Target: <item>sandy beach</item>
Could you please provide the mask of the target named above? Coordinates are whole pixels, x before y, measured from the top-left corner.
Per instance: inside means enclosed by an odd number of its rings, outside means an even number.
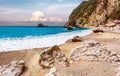
[[[114,66],[112,63],[104,61],[76,61],[68,67],[58,66],[56,64],[57,70],[56,75],[63,76],[115,76],[117,72],[118,67]],[[13,60],[24,60],[25,62],[25,66],[26,66],[25,70],[22,74],[21,76],[43,76],[50,70],[48,69],[41,69],[43,68],[39,65],[38,60],[39,62],[39,58],[41,51],[42,51],[47,48],[35,48],[37,49],[22,50],[18,51],[6,52],[1,52],[0,55],[0,65],[7,64]],[[112,51],[113,51],[120,55],[120,33],[106,32],[102,33],[93,33],[89,35],[83,37],[84,40],[94,40],[98,41],[104,45],[104,46]],[[65,55],[68,59],[70,51],[74,48],[79,46],[85,41],[79,42],[71,42],[70,40],[64,43],[65,44],[59,45],[59,46],[61,50]]]

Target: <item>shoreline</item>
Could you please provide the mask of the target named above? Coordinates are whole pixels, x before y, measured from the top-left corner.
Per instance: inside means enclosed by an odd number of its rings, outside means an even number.
[[[38,37],[40,36],[32,37],[19,38],[11,39],[12,38],[4,39],[0,39],[0,49],[1,47],[0,53],[2,51],[3,52],[16,50],[16,51],[29,49],[36,48],[51,47],[51,46],[64,44],[67,40],[73,38],[75,36],[84,36],[89,34],[92,33],[92,30],[88,29],[89,30],[81,30],[72,32],[64,33],[57,34],[53,35],[49,35]]]
[[[10,62],[14,60],[23,60],[25,61],[25,65],[28,69],[20,76],[27,76],[31,75],[32,76],[39,76],[39,75],[43,76],[50,70],[48,69],[42,69],[40,65],[38,63],[39,56],[41,52],[47,48],[47,47],[43,48],[37,48],[24,50],[18,51],[1,52],[0,53],[0,65],[4,65],[9,63]],[[56,72],[58,73],[61,74],[67,73],[69,75],[73,73],[75,73],[75,76],[78,76],[79,75],[78,71],[80,71],[80,75],[86,76],[86,72],[89,73],[88,76],[91,74],[92,74],[92,76],[98,75],[99,76],[115,76],[117,71],[117,68],[119,67],[113,66],[113,64],[108,62],[102,61],[102,62],[100,61],[96,62],[92,61],[94,62],[86,61],[77,61],[76,63],[76,61],[68,67],[69,69],[65,68],[67,67],[58,66],[57,69],[60,70]],[[120,55],[120,49],[119,51],[120,47],[119,48],[120,44],[120,33],[109,32],[106,32],[102,33],[92,33],[88,35],[83,37],[83,39],[85,40],[81,42],[74,42],[68,41],[63,44],[59,45],[59,47],[63,53],[64,53],[67,58],[69,57],[69,54],[72,49],[77,47],[84,43],[84,42],[85,41],[88,40],[94,40],[98,41],[104,45],[102,46],[104,46],[114,52],[115,52]],[[71,69],[72,69],[72,71],[68,70]],[[101,67],[104,66],[104,68]],[[109,69],[110,68],[112,69]]]

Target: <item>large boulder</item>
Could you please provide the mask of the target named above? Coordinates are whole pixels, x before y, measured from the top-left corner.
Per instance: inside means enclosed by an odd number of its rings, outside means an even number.
[[[46,49],[42,52],[41,52],[40,56],[39,63],[43,68],[48,68],[53,67],[53,66],[55,63],[60,64],[67,66],[68,62],[67,57],[66,59],[65,54],[63,54],[58,46],[53,46],[53,47]]]
[[[79,60],[94,61],[104,61],[115,62],[119,62],[120,60],[120,56],[116,54],[116,53],[109,50],[102,46],[103,45],[98,42],[99,41],[92,40],[88,40],[90,41],[85,41],[85,43],[84,43],[80,46],[73,49],[70,53],[70,59],[73,60]]]
[[[69,30],[73,30],[73,27],[71,26],[67,26],[68,31]]]
[[[110,22],[105,25],[108,27],[115,27],[116,25],[116,23],[112,22]]]
[[[24,61],[22,60],[18,61],[13,61],[6,65],[0,66],[0,76],[20,76],[24,69]]]
[[[98,32],[102,33],[105,32],[101,29],[99,28],[95,28],[91,30],[95,33],[100,33]]]
[[[72,42],[79,42],[83,41],[83,38],[78,36],[75,36],[72,40]]]

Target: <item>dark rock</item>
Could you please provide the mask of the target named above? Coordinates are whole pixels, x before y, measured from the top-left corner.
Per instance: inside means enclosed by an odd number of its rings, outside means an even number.
[[[83,41],[83,38],[78,36],[75,36],[72,40],[72,42],[78,42]]]
[[[97,28],[92,30],[94,33],[99,33],[99,32],[103,33],[104,31],[100,29]]]
[[[73,30],[73,27],[71,26],[67,26],[68,31],[69,30]]]
[[[48,27],[46,26],[41,23],[36,26],[38,27]]]

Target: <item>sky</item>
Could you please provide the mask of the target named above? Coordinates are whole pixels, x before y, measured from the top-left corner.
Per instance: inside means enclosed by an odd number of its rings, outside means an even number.
[[[0,0],[0,21],[42,21],[57,22],[62,22],[67,21],[69,16],[73,10],[74,9],[82,2],[80,1],[84,1],[82,0]]]

